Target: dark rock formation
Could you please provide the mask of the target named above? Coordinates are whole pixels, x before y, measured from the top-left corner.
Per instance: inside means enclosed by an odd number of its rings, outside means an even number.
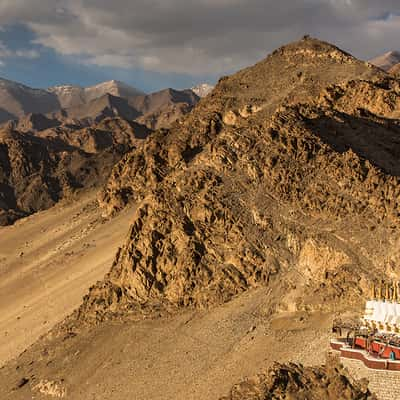
[[[377,398],[370,393],[366,386],[357,382],[351,382],[344,372],[337,368],[333,367],[321,367],[315,368],[292,364],[285,365],[275,364],[268,372],[246,380],[234,386],[229,395],[220,399],[221,400],[318,400],[334,400],[338,399],[347,400],[373,400]]]
[[[34,130],[26,132],[11,128],[0,130],[0,225],[9,224],[21,217],[50,207],[62,198],[68,197],[74,190],[98,186],[107,178],[113,165],[120,160],[124,153],[136,147],[150,132],[146,127],[119,119],[108,119],[89,128],[84,128],[80,126],[64,125],[38,131]],[[30,121],[36,124],[38,119],[32,117]],[[41,124],[48,121],[40,119]],[[30,128],[25,123],[24,128]]]

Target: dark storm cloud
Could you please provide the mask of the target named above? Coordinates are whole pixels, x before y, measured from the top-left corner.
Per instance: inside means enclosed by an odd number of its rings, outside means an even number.
[[[65,55],[74,56],[81,62],[97,65],[127,67],[138,66],[149,70],[183,72],[195,74],[206,73],[221,73],[252,63],[283,43],[299,38],[303,34],[308,33],[336,43],[360,57],[367,58],[390,49],[396,48],[400,31],[400,1],[340,0],[246,0],[112,0],[29,0],[29,9],[26,0],[0,0],[0,26],[17,23],[27,25],[36,35],[36,42]]]

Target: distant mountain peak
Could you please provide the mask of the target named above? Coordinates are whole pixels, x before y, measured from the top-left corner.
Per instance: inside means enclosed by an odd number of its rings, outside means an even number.
[[[47,126],[42,121],[38,124],[27,116],[31,114],[46,114],[51,118],[62,120],[66,118],[73,120],[97,121],[107,116],[120,116],[124,118],[133,120],[142,117],[142,123],[154,128],[170,126],[179,117],[190,111],[199,100],[198,96],[190,90],[176,90],[171,88],[165,89],[155,93],[147,94],[125,83],[115,79],[103,82],[87,87],[71,84],[56,85],[47,89],[34,89],[19,83],[0,78],[0,124],[10,121],[15,121],[21,118],[24,120],[20,126],[25,130],[35,130],[37,126]],[[203,85],[202,89],[208,89],[207,85]]]
[[[114,96],[125,98],[125,99],[143,95],[146,94],[141,91],[123,82],[114,79],[112,80],[103,82],[87,87],[83,87],[76,85],[72,85],[68,84],[55,86],[48,89],[48,92],[54,93],[58,98],[61,104],[62,108],[69,108],[87,104],[94,100],[101,98],[108,93]]]
[[[373,59],[369,61],[372,64],[386,71],[387,71],[395,65],[399,63],[400,61],[400,52],[398,51],[389,51],[384,54]]]
[[[114,80],[105,81],[85,88],[84,87],[85,91],[89,91],[94,89],[103,88],[121,88],[128,89],[133,92],[138,93],[138,95],[142,95],[146,93],[125,83],[121,81],[112,79]]]
[[[395,51],[390,51],[386,53],[385,52],[385,56],[389,56],[393,57],[400,58],[400,51],[399,51],[393,50]]]
[[[196,95],[200,97],[204,97],[208,95],[214,88],[214,86],[207,83],[201,83],[191,88],[191,89]]]
[[[31,88],[21,83],[2,78],[0,78],[0,123],[5,122],[12,119],[16,119],[30,113],[48,113],[57,110],[59,107],[59,103],[56,95],[45,90],[41,89]]]

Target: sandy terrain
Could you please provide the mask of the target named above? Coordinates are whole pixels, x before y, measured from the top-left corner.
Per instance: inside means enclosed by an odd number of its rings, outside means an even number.
[[[187,311],[168,318],[130,322],[105,323],[89,331],[38,342],[19,358],[0,370],[0,398],[19,400],[34,398],[41,399],[57,398],[57,393],[62,394],[64,398],[78,400],[110,400],[134,399],[139,400],[197,400],[216,399],[227,394],[233,384],[247,376],[251,376],[270,366],[273,361],[300,361],[306,365],[320,364],[325,361],[331,323],[330,316],[325,314],[281,313],[278,317],[270,318],[271,294],[269,290],[261,289],[249,292],[224,305],[208,311]]]
[[[117,249],[122,242],[128,226],[126,222],[130,210],[109,221],[104,221],[101,217],[95,201],[95,192],[81,196],[73,205],[60,204],[51,209],[34,215],[18,222],[12,226],[0,228],[0,365],[17,355],[55,324],[60,321],[81,303],[82,297],[87,291],[88,287],[103,276],[109,269]]]

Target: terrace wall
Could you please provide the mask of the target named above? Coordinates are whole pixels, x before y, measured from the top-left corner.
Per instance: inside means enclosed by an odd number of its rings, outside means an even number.
[[[375,393],[379,400],[400,400],[400,372],[395,371],[377,370],[367,368],[362,361],[341,357],[340,360],[342,364],[346,367],[351,377],[358,380],[363,379],[367,379],[369,382],[368,386],[371,392]]]

